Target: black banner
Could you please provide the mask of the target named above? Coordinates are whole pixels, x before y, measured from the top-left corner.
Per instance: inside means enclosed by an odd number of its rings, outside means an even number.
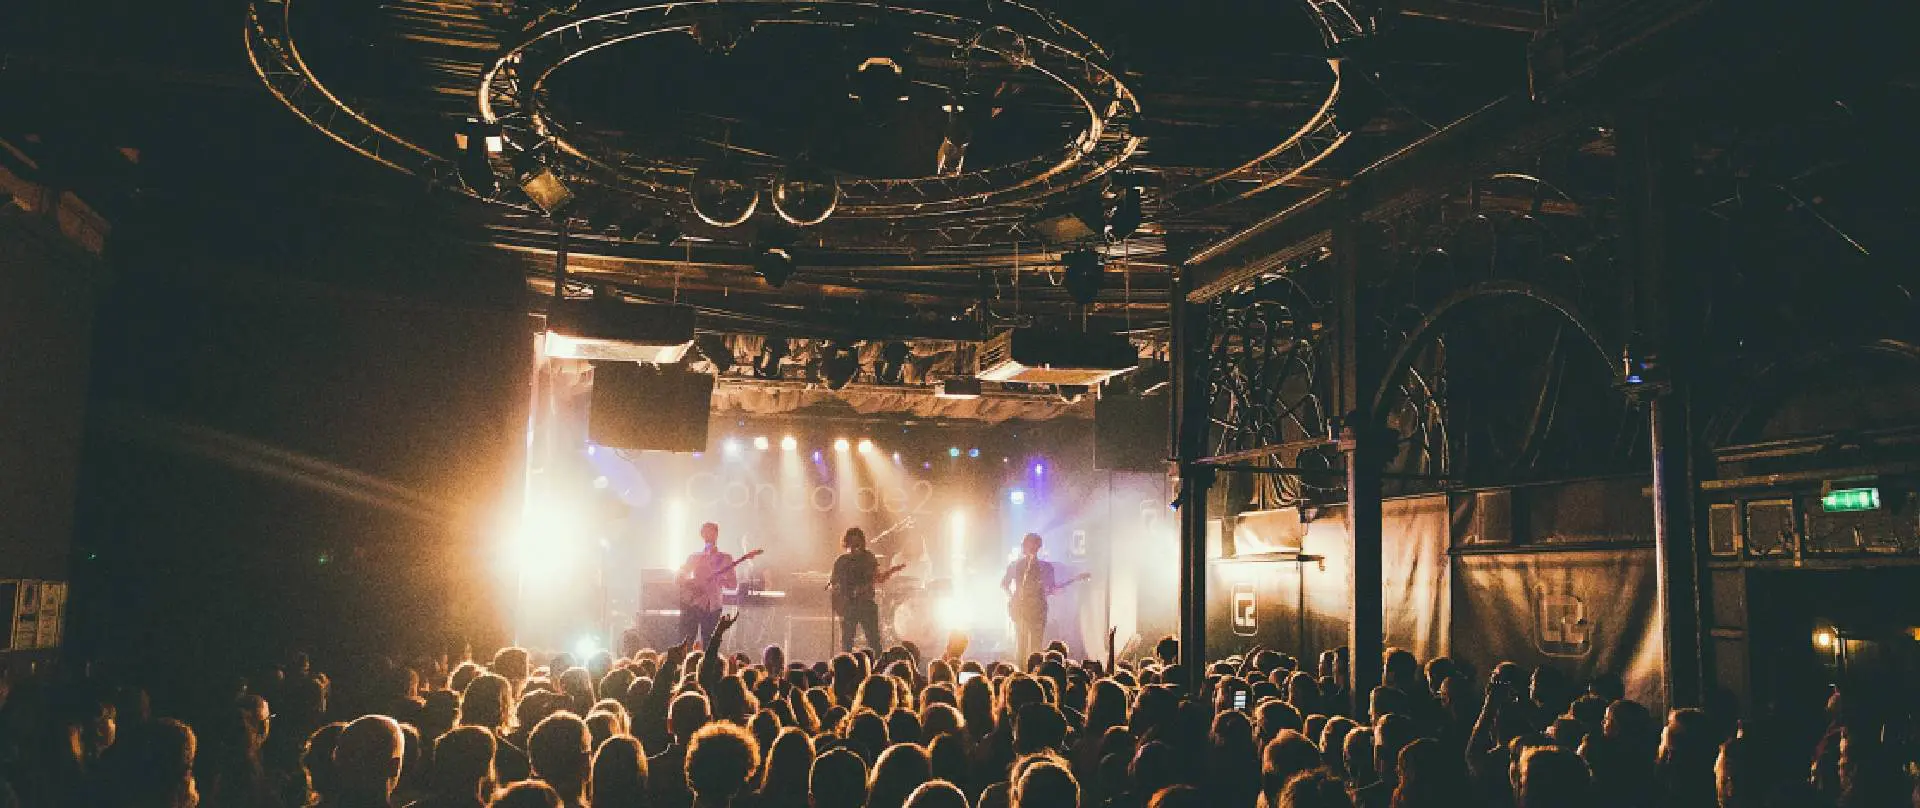
[[[1594,550],[1557,550],[1457,556],[1455,563],[1453,655],[1484,673],[1500,661],[1513,661],[1525,666],[1553,665],[1577,682],[1602,673],[1616,673],[1625,680],[1627,697],[1648,705],[1658,716],[1665,709],[1661,683],[1662,653],[1657,614],[1657,583],[1654,553],[1649,547]]]

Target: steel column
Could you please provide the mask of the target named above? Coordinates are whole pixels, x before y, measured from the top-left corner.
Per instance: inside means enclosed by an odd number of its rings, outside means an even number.
[[[1177,234],[1167,235],[1167,254],[1178,275],[1170,287],[1174,392],[1174,453],[1179,479],[1178,502],[1180,539],[1180,658],[1191,694],[1200,692],[1206,671],[1207,561],[1207,503],[1214,470],[1197,462],[1203,456],[1208,428],[1209,397],[1205,351],[1207,346],[1206,319],[1188,299],[1194,272],[1184,264],[1194,242]]]
[[[1339,443],[1347,458],[1347,529],[1352,542],[1351,597],[1348,682],[1351,716],[1365,717],[1371,690],[1380,683],[1383,644],[1382,474],[1392,436],[1386,434],[1371,406],[1374,391],[1383,381],[1380,377],[1384,351],[1370,340],[1373,312],[1365,281],[1382,255],[1378,227],[1360,219],[1357,205],[1333,233],[1338,273],[1339,373],[1343,418]]]
[[[1708,548],[1701,535],[1696,460],[1698,449],[1691,416],[1689,370],[1697,365],[1685,351],[1699,342],[1694,330],[1702,319],[1694,276],[1676,254],[1686,249],[1685,230],[1677,225],[1671,200],[1687,166],[1686,143],[1673,129],[1643,110],[1624,114],[1618,134],[1621,161],[1626,255],[1634,268],[1633,320],[1638,334],[1623,356],[1622,384],[1648,404],[1658,591],[1668,707],[1702,706],[1712,671],[1703,617],[1711,603],[1708,588]]]

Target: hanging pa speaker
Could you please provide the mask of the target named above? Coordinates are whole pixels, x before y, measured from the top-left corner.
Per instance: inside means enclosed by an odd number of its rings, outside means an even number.
[[[710,407],[715,376],[686,370],[679,366],[608,362],[594,365],[587,438],[598,445],[624,449],[681,452],[697,452],[706,450]]]

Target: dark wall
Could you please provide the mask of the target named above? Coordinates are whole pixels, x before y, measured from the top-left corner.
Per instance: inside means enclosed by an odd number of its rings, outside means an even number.
[[[243,670],[298,647],[337,659],[359,652],[414,653],[465,640],[479,646],[499,639],[481,569],[485,540],[514,485],[524,424],[531,342],[518,268],[458,239],[459,230],[436,220],[342,214],[328,219],[309,209],[305,227],[269,222],[276,243],[240,242],[247,249],[207,248],[186,237],[204,225],[151,211],[119,245],[116,281],[102,303],[93,399],[87,433],[78,545],[76,638],[84,655],[145,671],[152,680]]]

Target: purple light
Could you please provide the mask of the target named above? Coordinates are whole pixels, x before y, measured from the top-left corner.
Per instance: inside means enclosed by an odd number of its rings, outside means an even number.
[[[823,453],[819,450],[814,450],[812,453],[812,459],[815,463],[819,463],[823,462]]]
[[[1035,463],[1032,470],[1034,475],[1041,476],[1045,474],[1045,466],[1041,463]]]
[[[922,466],[924,470],[929,470],[933,467],[931,462],[923,462]]]

